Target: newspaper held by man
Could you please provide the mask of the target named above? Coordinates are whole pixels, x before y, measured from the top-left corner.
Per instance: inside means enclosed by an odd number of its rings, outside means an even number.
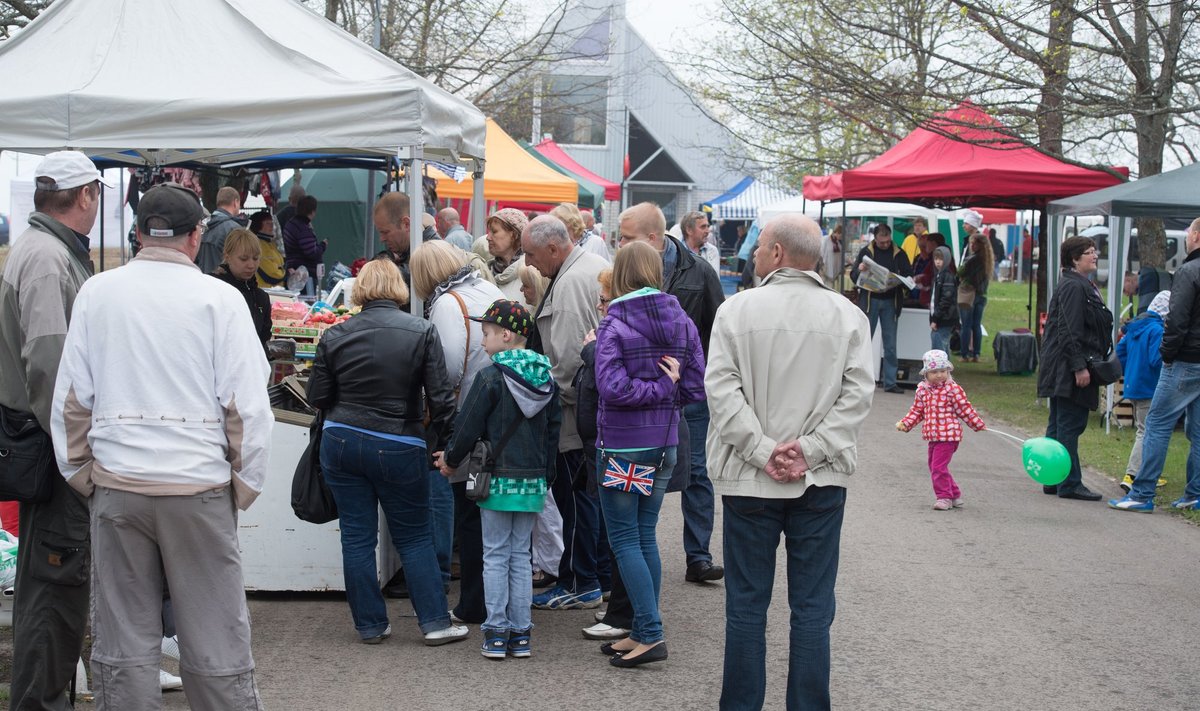
[[[915,288],[915,283],[912,278],[901,276],[878,264],[869,257],[864,255],[861,261],[867,268],[859,273],[857,285],[865,290],[876,293],[882,293],[902,285],[909,290]]]

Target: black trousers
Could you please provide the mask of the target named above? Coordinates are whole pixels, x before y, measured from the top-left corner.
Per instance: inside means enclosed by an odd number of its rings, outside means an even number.
[[[459,602],[453,610],[453,614],[466,622],[477,624],[483,623],[487,616],[484,593],[483,572],[483,549],[480,510],[476,503],[466,498],[466,482],[452,484],[455,506],[455,539],[458,543],[460,564],[460,593]]]

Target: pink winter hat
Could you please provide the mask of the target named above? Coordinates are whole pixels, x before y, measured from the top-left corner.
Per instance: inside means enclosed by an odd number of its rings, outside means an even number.
[[[919,374],[924,375],[929,371],[946,370],[951,371],[954,369],[948,355],[945,351],[935,349],[926,352],[923,356],[923,367]]]

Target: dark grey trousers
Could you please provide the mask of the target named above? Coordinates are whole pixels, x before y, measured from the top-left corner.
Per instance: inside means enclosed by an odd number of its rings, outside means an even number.
[[[62,476],[55,476],[51,500],[40,504],[22,504],[19,509],[20,532],[13,618],[14,646],[10,709],[14,711],[65,711],[71,707],[66,693],[81,654],[88,619],[90,552],[88,501],[67,485]]]

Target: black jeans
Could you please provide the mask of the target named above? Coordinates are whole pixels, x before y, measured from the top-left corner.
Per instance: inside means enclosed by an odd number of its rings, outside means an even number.
[[[1062,496],[1073,492],[1082,485],[1081,469],[1078,448],[1079,437],[1087,427],[1089,411],[1087,407],[1078,404],[1068,398],[1060,397],[1050,397],[1049,418],[1045,436],[1061,443],[1067,450],[1070,456],[1071,466],[1067,479],[1058,485],[1058,494]]]
[[[556,478],[552,486],[552,492],[563,520],[563,532],[564,550],[558,572],[559,584],[563,589],[580,592],[601,587],[597,569],[598,561],[598,548],[601,523],[598,497],[594,494],[589,494],[586,488],[577,489],[573,482],[584,470],[583,449],[558,453]]]
[[[476,503],[466,498],[465,491],[466,485],[464,481],[452,485],[454,496],[455,520],[455,537],[459,545],[460,567],[460,592],[459,603],[453,610],[453,615],[466,622],[481,624],[486,620],[487,615],[484,595],[482,526],[479,508]]]

